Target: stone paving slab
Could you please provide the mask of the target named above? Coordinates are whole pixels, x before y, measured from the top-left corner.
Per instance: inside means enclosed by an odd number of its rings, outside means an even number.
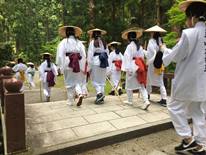
[[[138,134],[142,135],[149,132],[150,127],[153,131],[157,131],[161,129],[161,127],[157,129],[153,128],[153,127],[170,123],[170,121],[167,109],[155,103],[151,105],[147,112],[139,108],[143,105],[142,98],[138,98],[138,94],[134,94],[134,105],[130,106],[122,103],[118,97],[114,96],[107,96],[105,99],[105,104],[101,105],[95,105],[94,102],[95,98],[92,97],[85,99],[81,107],[69,106],[66,101],[61,101],[42,103],[25,104],[26,116],[27,144],[29,145],[29,154],[40,154],[60,150],[64,152],[67,147],[69,149],[71,154],[79,151],[84,148],[87,149],[99,146],[106,145],[106,141],[111,142],[123,140]],[[160,97],[159,95],[152,95],[153,101],[158,101]],[[126,100],[126,95],[124,94],[121,98],[122,100]],[[112,139],[115,135],[117,139]],[[127,136],[120,136],[125,135]]]

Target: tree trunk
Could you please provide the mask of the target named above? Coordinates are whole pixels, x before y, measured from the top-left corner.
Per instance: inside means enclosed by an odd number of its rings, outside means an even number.
[[[94,9],[95,5],[94,4],[94,0],[89,0],[89,15],[90,23],[90,27],[93,28],[94,26]]]
[[[161,19],[160,14],[160,0],[156,0],[156,10],[157,8],[156,12],[157,10],[156,14],[157,16],[156,21],[157,25],[160,25],[161,20],[160,17]]]
[[[66,25],[66,20],[67,12],[66,5],[66,1],[65,0],[61,0],[62,8],[63,9],[62,13],[62,17],[63,25]]]
[[[141,21],[140,26],[143,27],[144,27],[144,7],[145,3],[143,2],[146,0],[141,0],[140,5],[141,11],[141,15],[140,13],[141,17]]]

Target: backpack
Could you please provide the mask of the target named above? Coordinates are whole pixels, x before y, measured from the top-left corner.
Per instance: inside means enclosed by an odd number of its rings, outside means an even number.
[[[156,54],[153,64],[155,68],[160,69],[162,66],[163,62],[162,57],[163,57],[163,53],[160,51],[159,50]]]

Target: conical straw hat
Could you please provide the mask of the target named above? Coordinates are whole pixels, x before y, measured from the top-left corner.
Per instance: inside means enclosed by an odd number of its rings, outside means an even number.
[[[111,42],[107,45],[110,46],[116,44],[117,45],[121,45],[121,42],[120,42],[115,41]]]
[[[144,31],[147,32],[155,32],[166,33],[167,31],[157,25],[156,25]]]
[[[128,34],[128,33],[132,32],[136,32],[136,37],[139,38],[141,37],[143,33],[143,29],[142,28],[134,27],[132,28],[130,28],[122,32],[122,38],[126,40],[129,38],[127,38]]]
[[[186,11],[186,10],[191,3],[197,2],[204,3],[206,6],[206,0],[187,0],[185,1],[180,3],[179,7],[181,11],[184,11],[182,12]]]
[[[82,29],[76,26],[63,26],[59,28],[59,35],[64,38],[66,37],[66,28],[71,27],[69,28],[74,28],[75,34],[76,37],[80,37],[80,36],[82,33]]]
[[[97,28],[93,29],[92,29],[86,32],[90,35],[93,35],[91,34],[95,31],[97,31],[101,32],[101,35],[105,35],[107,32],[104,30]]]

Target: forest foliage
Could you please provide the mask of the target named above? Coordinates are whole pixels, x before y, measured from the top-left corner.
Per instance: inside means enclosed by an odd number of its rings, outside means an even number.
[[[165,37],[165,41],[169,47],[172,47],[176,42],[177,37],[179,37],[180,31],[184,26],[184,21],[185,17],[183,13],[179,11],[178,6],[179,0],[103,0],[0,0],[0,55],[2,60],[0,64],[1,66],[5,64],[6,60],[12,60],[18,57],[23,57],[27,61],[31,61],[36,63],[40,63],[41,53],[45,52],[56,53],[56,48],[61,38],[58,35],[58,28],[63,25],[75,25],[81,27],[84,32],[81,38],[81,40],[89,41],[89,37],[86,32],[91,28],[97,27],[105,30],[108,32],[105,38],[107,42],[113,41],[114,40],[124,42],[121,38],[121,32],[125,29],[133,25],[141,27],[145,29],[157,24],[157,23],[168,31]],[[146,33],[141,39],[142,45],[150,37]],[[124,50],[126,42],[122,46],[122,50]]]

